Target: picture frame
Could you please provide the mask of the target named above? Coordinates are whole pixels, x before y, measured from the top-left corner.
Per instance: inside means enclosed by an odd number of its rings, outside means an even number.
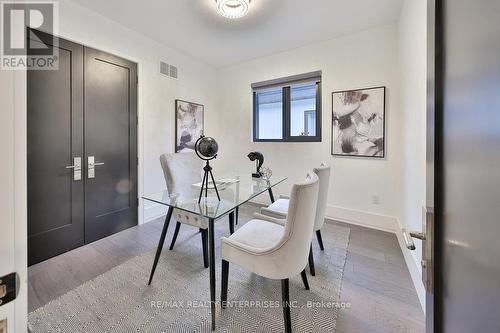
[[[385,128],[386,116],[386,86],[377,86],[375,87],[337,91],[332,92],[331,155],[336,156],[360,157],[377,158],[385,158],[386,154],[386,132]]]
[[[204,132],[204,105],[179,99],[175,99],[175,152],[177,153],[194,151],[194,145],[196,141]]]

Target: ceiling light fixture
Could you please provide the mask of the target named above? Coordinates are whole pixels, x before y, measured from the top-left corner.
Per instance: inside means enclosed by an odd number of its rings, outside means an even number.
[[[251,0],[214,0],[217,4],[217,9],[220,15],[230,19],[235,19],[240,18],[244,16],[248,13],[249,7]]]

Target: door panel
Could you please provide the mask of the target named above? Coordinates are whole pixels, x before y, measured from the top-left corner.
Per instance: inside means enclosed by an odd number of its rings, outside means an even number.
[[[440,290],[434,295],[441,299],[440,309],[436,310],[434,320],[442,321],[442,331],[455,333],[468,332],[500,332],[499,310],[500,286],[500,247],[496,244],[500,230],[499,216],[500,180],[499,166],[500,162],[500,93],[500,26],[498,22],[500,1],[441,0],[442,11],[435,21],[441,21],[443,38],[442,47],[444,64],[435,71],[444,80],[437,90],[442,92],[442,108],[436,107],[436,113],[441,113],[441,118],[436,117],[436,154],[436,183],[442,190],[436,192],[436,225],[442,234],[440,238],[442,251],[436,254],[441,257],[441,274],[437,276],[441,283]]]
[[[436,295],[436,291],[441,290],[441,280],[436,278],[440,269],[440,257],[433,254],[440,251],[439,233],[436,229],[436,223],[429,224],[429,219],[435,220],[434,216],[436,208],[435,197],[435,191],[442,189],[438,184],[434,183],[441,178],[435,178],[436,158],[436,152],[440,152],[440,148],[436,146],[436,108],[440,109],[441,97],[441,93],[437,91],[437,87],[441,85],[437,80],[441,77],[436,75],[436,67],[441,68],[440,48],[436,47],[436,43],[441,43],[440,35],[436,35],[440,32],[440,29],[436,29],[436,16],[439,16],[441,8],[436,6],[436,0],[427,0],[427,99],[426,122],[426,221],[425,231],[427,236],[424,258],[428,259],[426,270],[430,270],[427,279],[431,280],[432,290],[426,289],[426,299],[425,303],[426,309],[426,333],[440,332],[439,322],[435,318],[441,316],[434,313],[441,308],[435,304],[439,299]],[[430,233],[433,237],[428,237]]]
[[[83,46],[60,39],[59,44],[59,70],[27,70],[27,88],[28,100],[27,105],[28,153],[28,256],[30,265],[82,245],[84,241],[83,181],[73,181],[73,170],[65,168],[72,165],[74,157],[83,157]],[[48,35],[37,34],[47,41],[53,40]]]
[[[85,152],[87,167],[89,158],[94,157],[95,161],[104,164],[95,166],[95,174],[92,179],[91,168],[87,172],[85,195],[85,214],[86,218],[85,227],[85,239],[87,243],[127,228],[137,224],[137,71],[136,64],[112,55],[89,48],[85,48]]]

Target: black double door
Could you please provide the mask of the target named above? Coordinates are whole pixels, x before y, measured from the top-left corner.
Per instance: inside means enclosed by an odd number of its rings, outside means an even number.
[[[137,64],[121,58],[62,39],[58,39],[58,70],[31,70],[27,72],[28,180],[28,260],[30,265],[133,226],[137,224],[138,201],[137,196]],[[52,43],[52,36],[36,31],[36,40],[30,39],[31,43]],[[32,38],[32,34],[28,33],[28,38]]]

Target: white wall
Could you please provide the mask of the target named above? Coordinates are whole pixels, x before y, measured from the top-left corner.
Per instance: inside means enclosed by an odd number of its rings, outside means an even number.
[[[176,98],[200,103],[205,105],[205,112],[209,114],[217,110],[214,106],[216,93],[215,88],[215,69],[150,39],[70,1],[60,1],[60,36],[73,41],[121,56],[138,63],[139,82],[138,101],[139,123],[139,156],[140,160],[139,173],[139,195],[161,191],[165,188],[163,177],[159,161],[160,154],[174,151],[174,102]],[[175,80],[159,74],[159,60],[178,66],[179,70],[179,79]],[[162,209],[157,210],[150,205],[146,204],[144,221],[163,213]],[[210,129],[214,118],[208,117],[205,123],[206,128]],[[143,220],[142,211],[140,206],[140,224]],[[175,32],[164,31],[166,34]]]
[[[422,211],[426,204],[426,89],[427,27],[427,8],[426,1],[405,0],[400,17],[399,28],[399,46],[401,125],[402,132],[401,141],[402,147],[401,180],[401,208],[399,218],[400,226],[410,230],[422,231]],[[420,241],[415,240],[417,251],[409,251],[402,245],[403,251],[421,302],[424,305],[425,293],[421,280],[421,267],[420,263],[422,249]],[[397,233],[402,244],[400,228]]]
[[[7,319],[7,332],[21,332],[26,331],[27,307],[27,209],[26,162],[27,158],[26,141],[26,71],[8,71],[0,70],[0,155],[3,159],[0,168],[0,277],[16,271],[19,275],[19,294],[15,300],[0,307],[0,320]]]
[[[287,193],[292,183],[304,177],[306,171],[326,160],[333,168],[329,194],[327,215],[336,219],[366,225],[385,230],[395,230],[399,204],[400,132],[399,92],[397,44],[398,40],[397,25],[389,25],[258,59],[218,70],[218,110],[210,116],[216,117],[211,128],[221,145],[216,171],[246,170],[249,174],[254,166],[246,157],[247,153],[254,150],[261,151],[265,156],[265,164],[271,167],[275,175],[289,176],[289,180],[275,192]],[[251,138],[252,128],[252,104],[251,83],[308,72],[322,70],[322,143],[253,143]],[[387,86],[386,129],[386,159],[379,159],[333,157],[330,153],[332,110],[331,93],[334,91],[375,86]],[[373,204],[373,196],[378,196],[380,204]]]

